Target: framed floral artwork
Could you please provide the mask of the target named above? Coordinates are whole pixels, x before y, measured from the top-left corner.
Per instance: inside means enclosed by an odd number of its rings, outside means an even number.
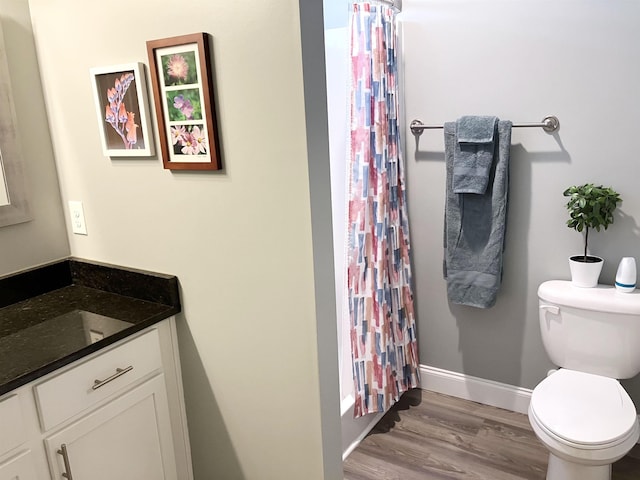
[[[165,168],[176,170],[217,170],[221,168],[218,144],[218,140],[210,60],[209,37],[205,32],[149,41],[147,45],[163,161]]]
[[[154,145],[150,127],[147,90],[144,72],[144,66],[141,62],[107,67],[96,67],[90,69],[103,152],[108,157],[138,157],[154,155]]]

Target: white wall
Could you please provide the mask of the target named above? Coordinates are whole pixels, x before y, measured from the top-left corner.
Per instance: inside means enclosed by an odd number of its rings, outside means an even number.
[[[312,245],[311,199],[320,206],[329,193],[314,185],[328,184],[327,132],[308,133],[304,106],[300,23],[298,1],[189,1],[178,6],[175,2],[132,0],[123,7],[100,8],[82,0],[29,1],[64,201],[83,200],[89,236],[72,236],[71,251],[76,256],[178,275],[184,308],[178,322],[188,416],[196,479],[252,479],[339,478],[339,443],[329,437],[339,435],[335,341],[318,352],[317,341],[329,333],[336,339],[332,301],[328,301],[330,321],[322,322],[323,305],[316,305],[314,288],[322,290],[323,284],[315,285]],[[215,173],[169,172],[158,159],[114,160],[102,157],[88,68],[137,61],[147,62],[145,41],[200,31],[213,35],[214,76],[224,171]],[[303,26],[304,38],[322,46],[322,17],[311,2],[301,2],[302,13],[315,12],[316,32],[308,14]],[[314,219],[314,232],[330,232],[330,219]],[[322,92],[315,107],[326,128],[325,97]],[[316,78],[324,78],[324,64],[315,57]],[[310,184],[308,161],[317,160]],[[335,389],[320,387],[335,382]],[[326,173],[317,168],[326,162]]]
[[[69,249],[53,155],[34,44],[27,1],[0,0],[0,17],[16,112],[18,137],[24,165],[25,179],[33,221],[0,228],[0,276],[68,256]]]
[[[609,231],[592,234],[591,251],[606,259],[601,282],[612,283],[621,256],[640,256],[640,193],[638,187],[640,171],[636,142],[640,124],[640,31],[637,27],[640,3],[629,1],[612,3],[605,0],[529,0],[514,2],[495,0],[405,0],[403,9],[406,123],[416,118],[435,125],[468,114],[491,114],[518,122],[537,122],[550,113],[557,116],[562,124],[558,133],[550,136],[540,129],[514,129],[512,140],[511,179],[503,285],[496,307],[485,311],[448,304],[442,272],[442,229],[445,176],[442,130],[425,131],[417,146],[413,138],[407,138],[407,173],[421,363],[532,389],[550,366],[539,335],[536,289],[542,281],[554,278],[569,279],[567,257],[581,250],[582,236],[566,227],[565,187],[591,181],[614,187],[625,200]],[[626,382],[637,404],[640,400],[640,382]]]

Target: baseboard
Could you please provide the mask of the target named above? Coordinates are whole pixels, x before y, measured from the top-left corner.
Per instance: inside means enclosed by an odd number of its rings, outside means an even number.
[[[421,364],[420,368],[422,389],[431,391],[505,409],[526,414],[529,406],[532,390],[481,378],[427,366]]]
[[[383,417],[384,413],[370,414],[358,418],[354,418],[354,411],[355,401],[354,396],[350,395],[341,402],[341,419],[342,431],[343,461],[353,451],[379,421]]]
[[[421,377],[421,388],[427,390],[509,410],[525,414],[527,413],[531,397],[532,390],[463,374],[432,367],[420,365]],[[638,419],[640,423],[640,413]],[[640,438],[637,443],[640,444]]]

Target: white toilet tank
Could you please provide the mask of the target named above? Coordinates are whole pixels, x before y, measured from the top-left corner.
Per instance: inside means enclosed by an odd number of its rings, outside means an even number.
[[[561,367],[593,374],[619,379],[631,378],[640,372],[640,292],[624,293],[618,292],[613,286],[599,285],[594,288],[583,288],[574,286],[570,281],[553,280],[542,283],[538,289],[540,325],[543,343],[552,362]]]

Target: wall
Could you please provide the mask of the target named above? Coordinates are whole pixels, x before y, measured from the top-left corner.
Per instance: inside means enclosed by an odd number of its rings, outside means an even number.
[[[491,114],[518,122],[535,122],[552,113],[561,121],[561,129],[551,136],[540,129],[513,129],[509,205],[503,284],[496,306],[486,311],[448,304],[442,272],[442,229],[445,176],[442,130],[425,131],[418,143],[409,135],[406,150],[410,215],[421,363],[532,389],[551,366],[541,344],[537,310],[536,286],[547,279],[569,279],[567,257],[581,250],[582,236],[566,227],[564,188],[590,181],[614,187],[625,199],[609,231],[592,234],[591,251],[606,259],[601,282],[611,284],[621,256],[640,256],[640,195],[637,188],[640,169],[635,143],[640,126],[640,33],[635,22],[640,16],[640,3],[628,1],[617,2],[614,9],[606,0],[533,1],[405,0],[403,13],[406,123],[417,117],[429,124],[441,124],[465,114]],[[625,383],[640,406],[640,383],[636,379]]]
[[[25,223],[0,228],[0,276],[69,256],[69,250],[60,195],[39,74],[39,69],[36,57],[28,6],[26,1],[0,0],[0,18],[6,51],[16,111],[17,128],[24,167],[26,188],[29,195],[32,220]]]
[[[312,245],[330,236],[328,212],[328,160],[323,65],[312,45],[322,46],[321,3],[294,0],[260,1],[191,1],[176,7],[176,2],[132,0],[123,8],[95,9],[92,3],[79,0],[30,0],[30,7],[64,201],[83,200],[89,236],[71,236],[71,251],[76,256],[178,275],[184,307],[178,323],[187,408],[196,479],[229,479],[340,478],[336,345],[325,338],[335,338],[334,302],[326,294],[334,288],[326,267],[314,268]],[[213,34],[214,75],[224,171],[216,173],[169,172],[158,159],[110,159],[102,156],[88,68],[137,61],[147,63],[145,41],[199,31]],[[326,212],[311,219],[311,208]],[[301,49],[305,48],[305,84]],[[322,79],[319,89],[311,79]],[[322,321],[321,315],[329,315],[332,321]],[[314,73],[308,62],[315,57]],[[308,160],[314,169],[310,180]]]

